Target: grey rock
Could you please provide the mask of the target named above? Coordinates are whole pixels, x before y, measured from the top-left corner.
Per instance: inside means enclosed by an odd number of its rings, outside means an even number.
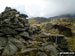
[[[3,36],[5,34],[1,33],[0,32],[0,36]]]
[[[6,23],[10,23],[10,19],[5,19],[4,22]]]
[[[3,52],[2,55],[14,55],[17,51],[18,50],[16,46],[10,42],[9,42],[7,46],[5,47]]]
[[[66,37],[63,35],[54,35],[50,36],[51,40],[57,44],[59,49],[60,47],[61,49],[61,50],[65,51],[69,51],[68,47],[68,43]]]
[[[25,32],[23,32],[19,35],[26,40],[32,40],[34,39],[30,38],[29,33]]]
[[[44,32],[40,33],[40,37],[42,38],[45,38],[50,37],[51,34],[49,33]]]
[[[40,33],[41,31],[40,27],[38,26],[30,26],[29,28],[29,32],[32,34],[36,33]]]
[[[51,51],[54,56],[58,56],[57,49],[52,45],[48,45],[46,46],[45,46],[44,50],[49,54]]]
[[[21,53],[25,53],[37,50],[37,48],[28,48],[22,51],[21,52]]]
[[[20,36],[29,37],[29,33],[25,32],[22,32],[20,35]]]
[[[21,43],[23,42],[17,39],[12,37],[8,37],[9,41],[15,45],[16,47],[20,48],[24,47],[23,43]]]
[[[3,32],[5,34],[11,35],[10,34],[14,35],[18,34],[18,32],[12,29],[5,27],[7,28],[4,28],[0,29],[0,32]]]
[[[22,32],[26,30],[23,28],[15,28],[17,29],[13,29],[19,32]]]
[[[12,9],[10,7],[6,7],[5,10],[6,11],[8,11]]]
[[[7,40],[8,42],[7,38],[3,37],[0,37],[0,49],[3,49],[7,44]]]
[[[48,30],[52,29],[53,25],[50,23],[48,23],[42,26],[42,27],[47,30]]]
[[[43,52],[39,52],[35,55],[38,56],[47,56],[47,54]]]

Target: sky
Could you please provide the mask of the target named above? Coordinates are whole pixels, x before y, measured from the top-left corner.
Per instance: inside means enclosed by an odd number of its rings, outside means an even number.
[[[3,10],[4,12],[4,10],[6,6],[17,9],[19,12],[20,10],[20,13],[26,14],[30,17],[51,17],[65,14],[75,14],[75,0],[0,0],[0,14]]]

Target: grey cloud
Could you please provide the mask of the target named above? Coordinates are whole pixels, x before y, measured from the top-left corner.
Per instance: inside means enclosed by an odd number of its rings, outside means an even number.
[[[41,15],[39,14],[43,13],[44,14],[43,17],[51,17],[60,15],[65,14],[75,14],[75,0],[45,0],[43,1],[50,3],[46,5],[45,5],[43,10],[42,11],[41,13],[41,9],[38,13],[38,9],[39,9],[43,6],[38,6],[40,7],[36,9],[36,7],[32,8],[35,9],[36,12],[33,11],[34,14],[32,14],[33,17],[36,16],[34,17],[39,16],[41,17]]]
[[[18,1],[18,0],[16,0],[14,1],[12,0],[12,1],[8,0],[8,3],[7,0],[2,0],[2,2],[0,2],[0,12],[3,11],[4,7],[6,7],[6,6],[10,6],[10,7],[15,8],[22,13],[24,13],[28,15],[29,17],[38,17],[39,16],[39,17],[52,17],[52,16],[62,15],[62,14],[75,14],[75,0],[36,0],[36,1],[39,1],[39,2],[35,2],[35,3],[33,3],[34,0],[31,1],[30,3],[30,0],[23,0],[21,1],[21,0]],[[17,1],[17,2],[15,3],[15,1]],[[9,1],[11,2],[10,4]],[[27,2],[25,2],[25,1],[27,1]],[[41,1],[41,3],[39,3]],[[14,2],[12,3],[12,2]],[[27,3],[25,4],[25,3]],[[24,1],[24,2],[23,1]],[[14,3],[14,4],[13,4]]]
[[[50,12],[51,16],[53,16],[64,14],[75,14],[75,0],[48,0],[48,2],[52,2],[51,1],[55,4],[57,5],[55,6],[59,8],[54,8],[56,9],[54,13],[52,15]],[[49,14],[46,15],[50,16]]]

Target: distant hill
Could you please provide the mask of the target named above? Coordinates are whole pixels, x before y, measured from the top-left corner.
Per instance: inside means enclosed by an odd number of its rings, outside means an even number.
[[[62,18],[75,18],[75,14],[63,14],[65,15],[54,16],[55,17],[50,17],[50,19],[59,18],[57,19]]]
[[[30,24],[38,24],[46,22],[50,22],[51,20],[60,19],[58,20],[63,19],[66,23],[66,21],[73,22],[75,23],[75,14],[73,15],[69,14],[65,14],[65,15],[56,16],[47,18],[43,17],[37,17],[31,18],[28,20]]]
[[[31,18],[28,20],[30,24],[39,24],[45,22],[49,22],[50,20],[50,19],[43,17],[34,17],[36,18]]]

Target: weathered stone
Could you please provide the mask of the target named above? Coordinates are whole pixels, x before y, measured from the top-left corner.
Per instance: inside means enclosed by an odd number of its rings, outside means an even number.
[[[26,30],[23,28],[15,28],[17,29],[13,29],[19,32],[22,32]]]
[[[20,35],[20,36],[29,37],[29,34],[26,32],[22,32]]]
[[[12,43],[9,41],[9,42],[6,47],[5,47],[2,55],[14,55],[17,51],[18,50],[16,46]]]
[[[28,32],[32,34],[39,33],[41,32],[41,30],[39,26],[30,26]]]
[[[14,44],[17,48],[23,48],[24,46],[22,42],[23,41],[21,41],[17,39],[12,37],[8,37],[9,41]]]
[[[0,37],[0,48],[2,48],[3,49],[7,44],[8,39],[4,37]]]
[[[4,22],[9,24],[10,23],[10,19],[5,19]]]
[[[43,52],[39,52],[35,55],[38,56],[47,56],[47,54]]]
[[[42,26],[42,27],[47,30],[49,30],[54,26],[50,23],[48,23]]]
[[[30,48],[26,49],[22,51],[21,52],[21,53],[25,53],[37,50],[37,48]]]
[[[41,34],[40,32],[40,37],[43,38],[51,37],[49,36],[52,34],[43,32]]]
[[[63,35],[51,35],[53,36],[49,35],[52,37],[50,37],[52,41],[56,43],[57,44],[60,49],[61,47],[61,50],[65,51],[69,51],[68,46],[68,44],[65,36]]]
[[[0,33],[0,36],[6,35],[4,33]]]
[[[44,50],[49,54],[51,52],[52,52],[54,56],[58,56],[57,51],[57,49],[52,45],[48,45],[46,46],[45,46]]]
[[[12,29],[8,28],[2,28],[1,30],[0,28],[0,32],[3,32],[5,34],[11,35],[9,34],[14,35],[18,34],[18,32]]]

